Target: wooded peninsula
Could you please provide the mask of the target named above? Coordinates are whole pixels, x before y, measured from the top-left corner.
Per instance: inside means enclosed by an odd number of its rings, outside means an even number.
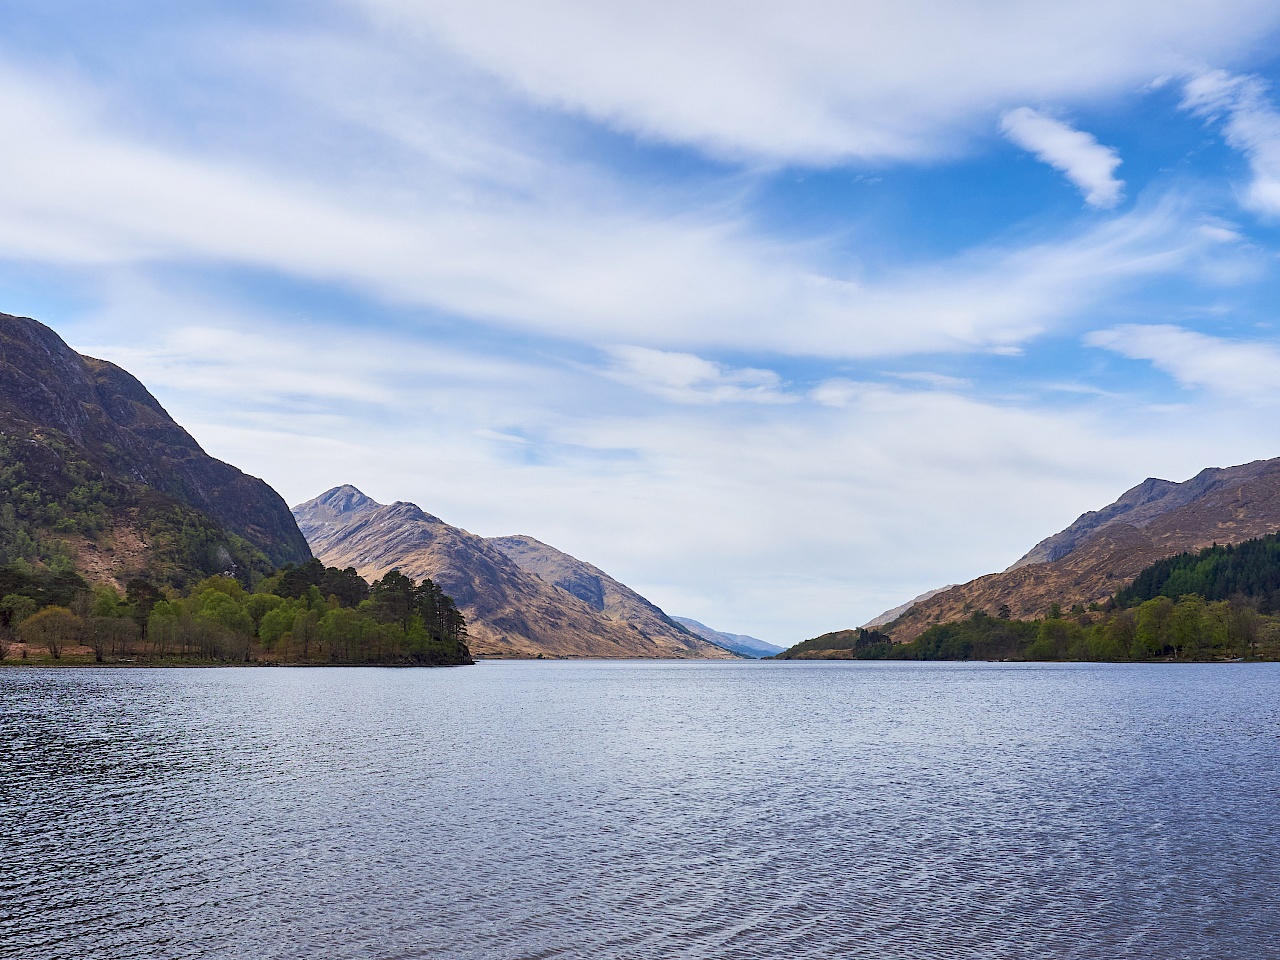
[[[371,585],[350,568],[340,570],[312,560],[300,566],[289,565],[258,582],[251,591],[234,578],[221,575],[207,577],[184,591],[138,578],[130,581],[124,594],[108,586],[91,586],[73,571],[51,572],[18,560],[0,568],[0,661],[31,664],[112,663],[149,664],[219,663],[317,665],[373,664],[438,666],[471,664],[465,620],[450,598],[428,578],[419,583],[393,569]]]

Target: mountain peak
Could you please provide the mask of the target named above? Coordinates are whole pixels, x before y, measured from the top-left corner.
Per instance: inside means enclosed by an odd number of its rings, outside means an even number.
[[[321,504],[339,514],[349,514],[377,508],[381,505],[351,484],[342,484],[322,493],[311,502]]]

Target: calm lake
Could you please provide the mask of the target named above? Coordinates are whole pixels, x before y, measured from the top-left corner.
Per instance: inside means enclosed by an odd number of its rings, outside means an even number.
[[[0,671],[0,958],[89,958],[853,958],[1264,958],[1280,954],[1280,665],[1042,665],[863,663],[489,662],[462,669],[7,669]]]

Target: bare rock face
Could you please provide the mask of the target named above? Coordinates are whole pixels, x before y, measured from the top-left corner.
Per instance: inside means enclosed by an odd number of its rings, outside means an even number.
[[[415,579],[431,578],[454,600],[467,619],[471,652],[484,656],[532,656],[683,658],[731,657],[731,653],[678,630],[647,631],[643,626],[607,616],[606,610],[525,569],[492,542],[448,524],[408,502],[380,505],[351,486],[344,484],[294,508],[294,515],[317,557],[330,566],[353,567],[368,580],[377,579],[394,568]],[[589,585],[579,583],[578,588],[592,597]],[[604,605],[604,581],[597,585]]]
[[[69,347],[54,331],[32,319],[0,314],[0,435],[20,446],[31,475],[42,476],[41,462],[72,458],[111,480],[146,488],[200,513],[252,544],[276,565],[309,560],[310,550],[282,498],[268,484],[206,454],[192,437],[179,426],[138,380],[114,364],[80,355]]]
[[[1055,601],[1063,607],[1105,601],[1150,564],[1165,557],[1218,544],[1233,544],[1280,530],[1280,462],[1279,458],[1228,468],[1208,468],[1184,484],[1150,478],[1129,491],[1108,507],[1082,515],[1067,529],[1041,542],[1009,569],[948,589],[913,605],[888,627],[895,641],[909,641],[933,624],[957,620],[979,610],[995,616],[1004,605],[1013,618],[1042,617]]]

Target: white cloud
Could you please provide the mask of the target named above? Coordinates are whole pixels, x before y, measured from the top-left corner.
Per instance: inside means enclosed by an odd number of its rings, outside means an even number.
[[[162,263],[231,263],[349,287],[389,302],[423,306],[499,325],[591,343],[610,341],[677,350],[744,349],[833,357],[893,356],[916,351],[1008,350],[1065,320],[1122,283],[1179,269],[1211,242],[1187,225],[1177,203],[1155,204],[1065,239],[1024,248],[980,248],[944,262],[891,271],[874,278],[829,274],[815,264],[833,259],[819,244],[786,244],[757,234],[733,212],[669,213],[626,197],[575,167],[527,182],[519,192],[432,169],[451,189],[422,188],[413,179],[381,194],[339,182],[280,177],[240,163],[214,162],[104,132],[99,121],[57,94],[0,70],[0,115],[14,134],[0,153],[0,256],[59,265],[120,268]]]
[[[1084,341],[1089,345],[1110,350],[1131,359],[1148,361],[1187,388],[1204,387],[1222,394],[1244,398],[1267,399],[1280,396],[1280,350],[1272,343],[1227,340],[1172,325],[1129,324],[1088,334]]]
[[[781,379],[774,371],[752,368],[733,368],[686,353],[659,350],[629,345],[606,348],[613,362],[603,373],[610,378],[673,401],[698,404],[732,402],[767,403],[771,404],[796,402],[796,397],[785,392]]]
[[[933,389],[961,390],[973,386],[973,381],[967,378],[963,378],[925,371],[891,373],[890,376],[902,380],[921,383]]]
[[[1223,62],[1251,49],[1280,21],[1280,10],[1272,0],[1124,0],[864,0],[858,3],[800,0],[783,5],[769,0],[657,0],[625,4],[575,0],[349,0],[384,17],[398,36],[413,31],[429,45],[444,43],[539,104],[576,111],[641,136],[691,144],[726,156],[827,164],[848,157],[893,158],[934,156],[988,125],[993,112],[1027,101],[1069,102],[1138,88],[1157,75],[1180,72],[1188,61]]]
[[[1112,175],[1121,162],[1116,150],[1099,144],[1093,136],[1027,107],[1020,107],[1005,114],[1001,122],[1001,129],[1013,142],[1036,155],[1039,159],[1063,173],[1084,194],[1086,202],[1091,206],[1104,209],[1113,207],[1122,200],[1124,183]]]
[[[1224,133],[1227,143],[1245,155],[1249,161],[1253,177],[1245,199],[1246,205],[1255,211],[1274,216],[1280,215],[1280,114],[1269,100],[1265,83],[1257,77],[1232,75],[1224,71],[1216,70],[1199,73],[1186,83],[1182,106],[1202,116],[1225,117]]]

